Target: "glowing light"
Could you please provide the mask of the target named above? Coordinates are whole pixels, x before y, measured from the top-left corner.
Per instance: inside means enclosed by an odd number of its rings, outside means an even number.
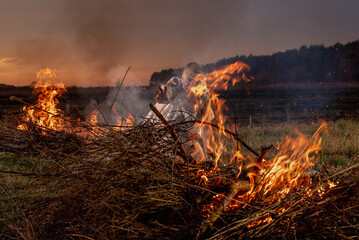
[[[57,108],[58,103],[59,103],[58,99],[62,94],[66,92],[65,84],[53,82],[56,77],[56,70],[48,68],[42,69],[37,73],[37,78],[38,80],[34,88],[34,94],[38,95],[37,103],[33,106],[27,107],[24,108],[25,116],[25,122],[34,124],[41,127],[54,130],[62,130],[64,126],[63,111]],[[18,129],[23,130],[27,130],[27,123],[18,126]]]

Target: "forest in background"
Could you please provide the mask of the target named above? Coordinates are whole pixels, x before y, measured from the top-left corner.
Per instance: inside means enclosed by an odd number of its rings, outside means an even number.
[[[329,47],[322,45],[317,45],[303,46],[298,49],[293,49],[269,55],[253,56],[254,55],[244,56],[244,55],[221,59],[214,63],[204,65],[205,71],[210,72],[223,66],[239,61],[243,62],[249,65],[251,69],[250,74],[255,78],[252,84],[259,85],[263,85],[299,83],[320,83],[324,84],[328,83],[359,82],[359,40],[348,43],[344,45],[339,43]],[[156,86],[167,81],[171,76],[181,76],[182,68],[176,69],[165,69],[159,72],[153,73],[150,79],[149,86]]]
[[[215,63],[203,65],[207,73],[237,61],[241,61],[249,65],[251,69],[247,74],[253,76],[254,80],[248,83],[240,83],[219,94],[227,100],[228,110],[227,115],[232,119],[236,119],[242,124],[259,124],[294,121],[304,122],[311,121],[316,121],[320,119],[333,120],[345,118],[357,118],[359,111],[359,40],[344,44],[338,43],[327,48],[322,45],[303,46],[300,48],[265,56],[237,56],[220,60]],[[166,69],[152,74],[149,86],[141,86],[123,87],[117,97],[118,107],[117,111],[121,113],[131,113],[139,119],[150,111],[149,106],[150,102],[154,103],[155,91],[161,83],[165,83],[173,76],[181,76],[182,68]],[[76,115],[75,112],[84,112],[89,109],[89,105],[111,102],[114,97],[113,93],[117,91],[115,87],[93,87],[89,88],[70,86],[61,98],[59,107],[69,114]],[[21,87],[0,84],[0,116],[16,112],[21,112],[22,104],[10,100],[9,96],[17,96],[29,103],[34,104],[37,97],[32,94],[33,88],[29,86]]]

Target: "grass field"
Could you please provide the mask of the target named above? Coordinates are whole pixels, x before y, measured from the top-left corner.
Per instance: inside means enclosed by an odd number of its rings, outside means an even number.
[[[223,93],[224,96],[232,101],[239,121],[247,125],[251,119],[252,123],[258,124],[267,123],[277,123],[294,121],[295,122],[310,122],[317,121],[321,119],[330,120],[335,120],[345,118],[349,118],[356,119],[359,115],[359,88],[306,88],[292,89],[275,88],[271,89],[259,89],[245,90]],[[233,111],[229,105],[228,115],[234,117]]]
[[[231,118],[236,118],[242,125],[271,123],[296,122],[315,122],[321,119],[329,121],[345,118],[356,119],[359,115],[359,87],[356,85],[352,87],[344,87],[336,86],[311,88],[307,86],[286,88],[282,87],[273,87],[259,88],[255,87],[247,88],[241,88],[220,93],[227,101],[228,110],[227,115]],[[66,109],[72,114],[85,110],[92,100],[100,103],[104,101],[109,93],[115,89],[107,87],[91,88],[84,88],[70,87],[60,100],[60,108],[64,110]],[[32,103],[36,102],[36,97],[32,95],[32,90],[29,86],[20,88],[0,89],[0,115],[20,111],[23,104],[9,100],[9,96],[16,96],[22,98],[27,102]],[[152,101],[155,95],[155,90],[144,87],[140,87],[138,91],[141,98],[141,104],[147,105],[138,112],[132,112],[133,115],[145,115],[149,110],[148,103]],[[121,89],[122,93],[128,91],[127,89]],[[127,109],[130,113],[132,109]]]
[[[359,121],[347,119],[348,120],[342,119],[335,121],[328,121],[328,134],[324,134],[323,137],[322,150],[319,164],[323,164],[333,168],[334,169],[342,169],[359,162]],[[267,124],[263,126],[249,127],[248,126],[239,128],[239,133],[242,138],[252,146],[263,147],[279,142],[285,138],[285,136],[290,135],[293,129],[297,129],[308,137],[312,136],[321,124],[320,122],[314,123],[307,123],[285,122],[287,123],[271,124]]]
[[[26,140],[17,140],[16,144],[12,143],[11,133],[7,139],[5,134],[12,131],[5,125],[0,129],[5,135],[0,137],[1,150],[0,155],[0,205],[2,209],[0,216],[0,238],[43,239],[44,236],[58,236],[58,239],[110,239],[120,231],[127,238],[160,238],[169,235],[193,238],[194,233],[190,226],[200,223],[198,219],[192,220],[186,216],[181,216],[189,227],[180,235],[181,229],[176,221],[164,226],[167,214],[173,218],[184,209],[191,212],[186,204],[192,195],[183,190],[178,181],[171,178],[169,186],[167,176],[151,176],[159,170],[150,168],[151,174],[142,171],[153,164],[145,157],[152,149],[151,145],[146,151],[139,154],[137,150],[142,148],[142,144],[150,139],[140,134],[133,144],[126,144],[126,139],[120,134],[101,139],[96,149],[71,135],[55,132],[49,137],[44,137],[38,134],[26,135]],[[278,90],[264,91],[241,92],[229,93],[227,97],[231,99],[237,112],[238,134],[246,143],[258,152],[264,147],[277,144],[293,134],[293,130],[297,129],[308,137],[312,136],[321,124],[320,119],[327,119],[328,134],[323,134],[322,148],[319,152],[314,169],[327,177],[343,171],[359,164],[359,129],[357,89],[336,89],[328,92],[298,91],[283,92]],[[346,240],[358,233],[357,204],[357,197],[348,195],[354,199],[352,203],[345,202],[354,213],[348,219],[338,215],[340,230],[349,228],[349,232],[339,232],[336,236]],[[107,90],[100,92],[93,89],[86,93],[99,101]],[[24,89],[22,95],[15,91],[8,94],[20,96],[31,102],[35,102]],[[165,206],[166,212],[161,207],[161,212],[146,213],[153,206],[161,206]],[[141,196],[142,189],[137,189],[140,180],[150,195]],[[77,102],[79,109],[84,109],[89,97]],[[134,203],[120,202],[127,196],[135,196]],[[162,154],[149,157],[152,161],[164,161]],[[133,159],[141,159],[140,167],[131,165]],[[111,231],[104,229],[114,225],[122,227]],[[120,216],[128,216],[120,223],[117,215],[113,216],[114,212]],[[70,92],[67,97],[75,99],[78,93]],[[269,159],[275,155],[276,150],[272,149],[268,154]],[[150,229],[145,223],[146,216],[154,221],[149,223]],[[357,177],[349,175],[348,180],[341,179],[344,183]],[[164,195],[163,185],[172,195]],[[20,108],[18,104],[12,103],[12,109]],[[126,154],[122,151],[121,144],[126,145]],[[122,165],[118,165],[124,157],[128,158]],[[225,215],[226,221],[234,218],[230,215]],[[138,215],[130,215],[131,211],[139,211]],[[116,159],[118,163],[110,163],[112,158]],[[137,235],[133,232],[141,232],[145,235]],[[7,94],[1,96],[7,101]],[[315,220],[320,222],[325,216]],[[331,225],[326,229],[336,229]],[[143,178],[134,179],[140,174]],[[159,230],[151,235],[155,228]],[[98,220],[88,219],[93,216]],[[99,167],[95,161],[101,162]],[[94,214],[98,210],[100,215]],[[132,175],[127,170],[137,175]],[[157,219],[159,213],[161,218]]]
[[[65,184],[64,190],[68,188],[66,181],[61,180],[53,181],[55,179],[38,178],[31,174],[41,174],[51,171],[54,163],[46,156],[48,149],[44,148],[43,153],[33,155],[25,152],[8,152],[4,151],[0,153],[0,193],[0,206],[2,206],[2,210],[0,218],[4,225],[0,229],[2,238],[6,238],[10,236],[15,236],[27,239],[34,239],[38,230],[34,229],[31,222],[36,220],[27,218],[31,213],[27,207],[36,202],[44,202],[40,199],[51,199],[62,198],[64,193],[71,197],[73,193],[65,193],[61,191],[61,185]],[[323,147],[316,164],[313,168],[323,171],[323,167],[327,171],[328,175],[344,170],[359,163],[359,120],[341,120],[328,122],[328,130],[329,134],[323,136]],[[315,132],[321,123],[312,124],[289,122],[277,124],[268,124],[256,126],[246,126],[237,128],[239,135],[251,146],[258,151],[263,147],[280,142],[296,128],[309,137]],[[273,156],[274,150],[268,154],[268,157]],[[52,213],[42,210],[44,215]],[[66,169],[66,163],[59,163]],[[51,206],[47,206],[48,211],[57,211],[51,210]],[[29,175],[17,173],[31,173]],[[67,238],[72,239],[72,237],[67,236]]]

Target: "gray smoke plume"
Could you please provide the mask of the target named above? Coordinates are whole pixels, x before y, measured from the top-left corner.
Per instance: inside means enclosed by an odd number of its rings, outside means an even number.
[[[94,68],[93,71],[97,76],[106,76],[106,74],[114,65],[120,61],[122,51],[124,50],[121,39],[121,25],[117,23],[121,20],[121,16],[116,15],[116,10],[121,6],[121,1],[110,0],[104,1],[82,1],[66,0],[65,10],[64,11],[65,21],[69,34],[73,39],[77,52],[84,62],[89,63],[91,68]]]
[[[100,110],[100,114],[98,116],[99,123],[118,124],[118,117],[124,118],[130,115],[134,117],[136,123],[142,122],[142,117],[147,115],[149,111],[149,104],[153,99],[153,95],[149,92],[147,87],[137,85],[127,86],[121,85],[122,80],[127,81],[138,84],[139,80],[130,70],[126,76],[127,69],[119,65],[118,65],[108,71],[107,79],[116,87],[112,88],[106,97],[98,103],[94,99],[84,112],[88,115],[95,110]]]

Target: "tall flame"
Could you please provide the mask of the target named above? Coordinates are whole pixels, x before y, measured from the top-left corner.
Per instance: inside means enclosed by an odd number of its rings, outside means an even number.
[[[298,130],[294,130],[292,137],[288,136],[283,142],[278,145],[276,156],[270,159],[252,159],[252,163],[243,166],[246,157],[238,149],[231,154],[230,163],[237,164],[238,168],[238,173],[237,177],[241,175],[243,168],[247,169],[247,176],[250,181],[250,189],[242,190],[234,194],[235,198],[241,200],[241,202],[256,202],[262,204],[270,204],[278,202],[285,197],[291,192],[300,189],[305,189],[309,195],[315,193],[308,187],[311,182],[310,174],[318,153],[322,148],[322,133],[327,131],[327,125],[323,123],[310,139]],[[227,90],[230,83],[234,85],[240,81],[248,82],[253,79],[244,74],[250,70],[249,66],[241,62],[237,62],[212,72],[208,75],[200,74],[195,77],[194,83],[190,90],[189,96],[195,96],[196,102],[195,109],[201,114],[201,118],[195,126],[199,135],[202,140],[202,144],[195,140],[194,144],[196,160],[200,162],[211,158],[214,162],[215,169],[219,168],[218,162],[221,160],[226,149],[225,138],[230,139],[225,130],[226,118],[224,114],[225,106],[225,102],[216,91],[221,90]],[[204,212],[213,210],[213,206],[224,193],[220,193],[212,197],[212,201],[208,206],[204,206]],[[250,227],[269,222],[272,220],[269,216],[265,216],[247,227]],[[233,202],[226,209],[234,209],[246,205]],[[320,196],[326,189],[320,188],[316,193]],[[202,181],[208,182],[207,176],[203,174],[201,177]],[[213,128],[207,122],[215,124],[219,128]],[[328,182],[329,187],[335,185]]]
[[[25,117],[26,122],[35,124],[42,127],[54,130],[61,130],[64,126],[64,121],[62,117],[60,117],[63,113],[63,111],[57,108],[59,102],[57,98],[67,91],[63,83],[57,83],[54,81],[57,77],[55,69],[45,68],[37,72],[37,82],[34,88],[33,94],[39,95],[37,101],[35,105],[30,107],[24,107]],[[26,124],[22,124],[17,127],[23,130],[28,128]]]
[[[215,166],[216,168],[218,166],[218,162],[221,158],[225,149],[225,145],[222,137],[229,135],[225,131],[226,115],[222,112],[226,109],[225,102],[216,91],[221,90],[227,90],[230,82],[231,82],[233,86],[237,83],[241,81],[249,82],[252,79],[244,73],[250,70],[249,66],[241,62],[236,62],[206,75],[202,74],[198,74],[194,79],[194,83],[190,90],[189,96],[194,95],[196,100],[195,108],[201,115],[201,123],[206,122],[211,122],[216,124],[219,128],[213,128],[207,125],[201,124],[196,124],[197,131],[203,141],[203,147],[198,143],[194,144],[196,155],[201,157],[195,160],[200,162],[206,160],[212,154]],[[235,159],[241,155],[238,151],[232,159]]]

